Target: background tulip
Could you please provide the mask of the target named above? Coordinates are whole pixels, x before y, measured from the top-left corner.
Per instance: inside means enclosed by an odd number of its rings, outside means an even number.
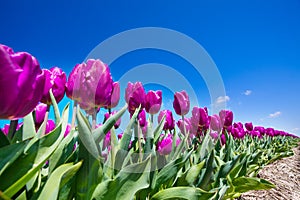
[[[162,101],[162,92],[161,90],[155,91],[150,90],[145,97],[145,108],[147,112],[153,115],[158,113],[161,107]]]
[[[24,52],[20,52],[14,53],[12,49],[4,45],[0,45],[0,97],[1,101],[0,108],[0,119],[9,119],[11,120],[21,118],[33,111],[33,110],[41,99],[45,83],[45,77],[41,69],[37,60],[32,56],[28,53]]]
[[[55,122],[52,120],[48,120],[46,125],[46,129],[45,134],[47,134],[51,132],[51,131],[55,129]]]
[[[253,125],[250,121],[250,123],[245,123],[245,127],[248,131],[252,131],[253,129]]]
[[[184,118],[184,124],[182,119],[181,119],[177,121],[177,125],[183,135],[185,133],[190,133],[192,129],[191,119],[189,118]],[[185,125],[186,132],[184,131],[184,127]]]
[[[3,128],[0,130],[6,135],[8,135],[10,127],[10,125],[9,124],[5,124]],[[18,123],[17,128],[16,126],[16,131],[18,131],[21,127],[23,125],[23,121],[22,123]]]
[[[190,102],[188,94],[184,91],[180,91],[182,92],[176,92],[174,95],[173,107],[176,113],[177,114],[182,116],[187,114],[189,112],[190,106]]]
[[[232,125],[233,119],[233,112],[229,110],[221,110],[219,113],[219,114],[222,124],[225,128],[231,125]]]
[[[45,69],[43,69],[46,77],[45,87],[41,101],[43,103],[48,104],[46,105],[51,105],[52,103],[49,92],[50,88],[51,89],[57,103],[58,103],[63,99],[65,92],[66,76],[65,72],[61,69],[57,67],[54,67],[49,70]]]
[[[128,82],[128,84],[125,93],[125,99],[128,105],[128,111],[130,112],[131,116],[140,105],[141,105],[141,109],[140,111],[144,108],[145,98],[145,92],[143,86],[141,82],[138,82],[134,83]]]
[[[146,118],[146,113],[144,109],[139,113],[138,118],[138,122],[141,127],[144,127],[145,126],[147,121]]]
[[[223,129],[222,128],[220,117],[217,115],[212,115],[210,118],[210,126],[212,130],[219,132]]]
[[[173,130],[175,125],[175,120],[173,118],[172,112],[169,110],[163,110],[161,111],[160,112],[158,118],[158,122],[159,124],[162,119],[164,115],[165,117],[166,115],[165,119],[165,123],[163,129],[164,130]]]
[[[73,100],[77,101],[81,101],[80,88],[80,80],[82,64],[77,64],[72,70],[70,74],[69,75],[67,83],[66,81],[65,89],[67,97],[68,97]]]
[[[113,82],[113,86],[112,93],[110,97],[110,99],[108,103],[109,104],[105,106],[106,109],[111,108],[113,108],[117,106],[119,102],[120,98],[120,87],[119,82]]]
[[[47,111],[48,106],[47,105],[43,103],[40,103],[36,106],[35,111],[35,121],[36,125],[40,126],[43,122],[44,121],[45,115]]]
[[[166,155],[170,154],[172,150],[173,136],[170,134],[168,134],[166,138],[164,138],[160,141],[158,141],[157,146],[157,151],[158,151],[160,155]],[[180,141],[179,137],[176,141],[176,146],[178,146],[180,142]]]
[[[194,127],[203,127],[207,124],[209,120],[207,112],[204,108],[194,107],[192,111],[192,113],[191,122]]]

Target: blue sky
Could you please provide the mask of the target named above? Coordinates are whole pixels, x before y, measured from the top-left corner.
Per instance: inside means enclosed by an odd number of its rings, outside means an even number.
[[[219,101],[226,100],[228,108],[233,110],[235,115],[235,121],[247,122],[252,121],[257,125],[269,126],[288,131],[300,135],[300,93],[300,58],[300,2],[296,0],[286,1],[282,0],[216,1],[190,1],[186,3],[179,1],[100,1],[92,0],[87,2],[79,1],[41,1],[26,0],[22,1],[1,1],[0,6],[0,43],[10,46],[16,51],[26,51],[37,57],[42,67],[47,68],[54,66],[59,66],[69,73],[74,65],[82,62],[93,48],[106,39],[120,32],[141,27],[161,27],[171,29],[182,33],[196,40],[206,51],[214,61],[220,72],[223,79],[227,97],[221,97]],[[132,52],[122,56],[111,65],[111,70],[115,80],[119,79],[125,72],[138,65],[149,63],[161,63],[172,67],[185,76],[193,87],[197,94],[200,106],[210,106],[211,102],[207,87],[201,76],[196,76],[190,64],[172,53],[156,50],[146,49]],[[166,90],[164,97],[165,107],[172,99],[172,93]],[[149,85],[145,88],[161,89],[160,85]]]

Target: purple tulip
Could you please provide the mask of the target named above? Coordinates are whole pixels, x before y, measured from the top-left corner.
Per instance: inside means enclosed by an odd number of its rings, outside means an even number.
[[[110,149],[111,139],[110,140],[111,136],[110,130],[105,136],[103,143],[103,150],[107,148]]]
[[[267,128],[266,131],[266,135],[273,137],[275,133],[275,130],[272,128]]]
[[[140,126],[140,127],[144,127],[145,126],[147,122],[146,117],[146,113],[144,109],[139,113],[138,118],[138,122]]]
[[[261,135],[264,135],[265,133],[265,128],[261,126],[256,126],[254,129],[255,131],[259,131]]]
[[[47,134],[54,130],[55,128],[55,122],[52,120],[48,120],[46,125],[46,129],[45,134]]]
[[[222,124],[225,128],[231,125],[232,125],[233,119],[233,112],[228,110],[221,110],[219,113],[219,114]]]
[[[153,114],[157,114],[159,111],[161,107],[162,101],[162,92],[161,90],[155,91],[150,90],[145,97],[145,108],[148,113]]]
[[[181,119],[177,121],[177,125],[180,130],[182,134],[187,133],[191,133],[192,129],[191,119],[189,118],[184,118],[184,124],[182,119]],[[185,127],[186,133],[184,130],[184,125]]]
[[[111,116],[112,116],[117,113],[117,111],[113,111],[110,115],[107,111],[107,113],[105,113],[104,117],[104,121],[105,121]],[[120,118],[115,122],[114,127],[115,129],[119,128],[119,127],[121,123],[121,118]]]
[[[0,45],[0,64],[1,68],[0,75],[0,97],[1,101],[0,108],[0,119],[8,119],[12,120],[21,118],[33,111],[33,110],[41,99],[45,83],[45,77],[36,58],[25,52],[20,52],[14,53],[12,49],[4,45]]]
[[[113,87],[113,83],[109,68],[106,64],[99,60],[90,59],[86,62],[75,66],[69,77],[69,79],[66,85],[67,95],[70,98],[79,102],[79,104],[84,104],[84,107],[88,108],[103,107],[108,106],[111,102],[111,98]]]
[[[176,113],[177,114],[182,116],[187,114],[189,112],[190,106],[190,102],[188,94],[184,91],[180,91],[182,92],[176,92],[174,95],[173,107]]]
[[[48,108],[47,104],[41,103],[40,103],[36,106],[35,111],[35,119],[36,119],[35,121],[36,125],[40,126],[43,122],[45,117],[46,111],[47,113],[47,108]]]
[[[166,138],[164,138],[160,141],[158,141],[157,146],[157,151],[158,151],[160,155],[166,155],[170,154],[172,150],[173,136],[170,134],[168,134]],[[178,146],[180,142],[180,141],[179,137],[176,141],[176,146]]]
[[[173,130],[175,125],[175,120],[173,118],[172,112],[169,110],[164,110],[160,111],[158,118],[158,123],[160,123],[160,122],[164,116],[166,116],[165,119],[165,123],[163,129],[164,130]]]
[[[252,131],[253,129],[253,125],[250,121],[249,123],[245,123],[245,127],[247,130],[248,131]]]
[[[9,124],[5,124],[3,128],[0,130],[6,135],[8,135],[10,127],[10,125]],[[21,127],[23,125],[23,121],[22,123],[18,123],[17,128],[16,126],[16,131],[18,131]]]
[[[141,108],[140,113],[143,108],[144,108],[145,101],[145,97],[146,95],[143,86],[141,82],[138,82],[134,83],[128,82],[128,84],[125,93],[125,99],[128,105],[128,110],[132,116],[133,114],[137,108],[141,105]]]
[[[219,133],[222,129],[221,121],[219,115],[212,115],[210,118],[210,125],[211,129],[218,132]]]
[[[221,142],[221,145],[225,145],[226,143],[226,139],[225,134],[222,134],[220,138]]]
[[[211,131],[210,134],[210,135],[214,140],[218,139],[219,133],[215,131]]]
[[[111,93],[111,98],[107,106],[105,106],[106,109],[111,108],[113,108],[117,106],[119,102],[120,98],[120,86],[119,82],[114,82],[113,84],[112,95]]]
[[[209,120],[207,110],[204,108],[194,107],[192,111],[191,124],[192,122],[193,127],[198,128],[202,128],[206,126],[208,124]]]
[[[63,99],[65,92],[66,76],[65,72],[61,69],[57,67],[54,67],[49,70],[45,69],[43,69],[46,79],[45,86],[41,102],[47,104],[47,105],[51,105],[52,103],[49,92],[50,89],[52,89],[53,94],[57,103],[58,103]]]

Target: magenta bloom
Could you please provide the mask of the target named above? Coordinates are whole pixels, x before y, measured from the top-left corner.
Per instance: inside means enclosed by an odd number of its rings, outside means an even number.
[[[245,127],[247,130],[248,131],[252,131],[253,129],[253,125],[250,121],[249,123],[245,123]]]
[[[54,130],[55,128],[55,122],[52,120],[48,120],[46,126],[45,134],[47,134]]]
[[[210,135],[214,140],[218,139],[219,134],[217,134],[219,133],[215,131],[212,131],[211,130]]]
[[[188,94],[184,91],[180,91],[182,92],[176,92],[174,95],[173,107],[176,113],[177,114],[182,116],[187,114],[189,112],[190,106],[190,102]]]
[[[222,126],[221,121],[219,115],[212,115],[210,118],[210,126],[212,130],[219,132],[222,130]]]
[[[105,106],[106,110],[108,108],[113,108],[117,106],[119,102],[120,98],[120,86],[119,82],[113,82],[113,88],[111,98],[107,106]]]
[[[37,105],[35,109],[35,119],[36,117],[35,123],[39,126],[43,123],[45,116],[45,115],[47,111],[47,107],[49,106],[45,105],[47,104],[41,103]]]
[[[275,130],[272,128],[267,128],[266,131],[266,135],[273,137],[275,133]]]
[[[67,124],[66,129],[64,135],[65,138],[70,132],[71,130],[71,124]]]
[[[196,128],[200,127],[201,128],[202,128],[208,124],[209,120],[207,110],[203,108],[195,107],[194,107],[192,111],[192,115],[191,120],[192,125]]]
[[[222,134],[220,138],[221,142],[221,145],[225,145],[226,143],[226,139],[225,134]]]
[[[5,124],[3,128],[0,130],[6,135],[8,135],[10,126],[9,124]],[[22,123],[18,123],[17,128],[16,126],[16,131],[18,131],[21,127],[23,125],[23,121]]]
[[[164,115],[165,117],[166,115],[165,122],[163,130],[173,130],[175,125],[175,120],[173,118],[172,112],[169,110],[164,110],[160,111],[158,118],[158,122],[159,124],[162,119]]]
[[[125,93],[125,99],[128,105],[128,111],[130,112],[131,116],[140,105],[141,105],[141,109],[140,112],[144,107],[146,94],[145,93],[144,88],[141,82],[138,82],[134,83],[128,82],[128,84]]]
[[[155,91],[150,90],[145,97],[145,108],[148,113],[153,114],[157,114],[159,111],[161,107],[162,101],[162,92],[161,90]]]
[[[184,118],[184,124],[182,119],[181,119],[177,121],[177,125],[181,132],[181,133],[185,133],[184,130],[184,126],[185,124],[186,133],[190,133],[192,129],[191,119],[189,118]]]
[[[103,150],[107,148],[109,149],[111,145],[111,140],[110,142],[111,138],[110,140],[111,135],[110,130],[106,135],[103,142],[103,149],[102,147]]]
[[[113,111],[110,115],[107,111],[107,113],[105,113],[104,117],[104,121],[105,121],[111,116],[112,116],[117,113],[117,111]],[[119,127],[121,123],[121,118],[120,118],[115,122],[114,127],[115,129],[119,128]]]
[[[142,128],[143,127],[147,124],[146,116],[146,113],[144,109],[139,113],[138,118],[138,122]]]
[[[168,134],[166,138],[165,138],[160,141],[158,141],[157,146],[157,151],[158,151],[160,155],[167,155],[171,153],[172,149],[173,138],[171,134]],[[176,146],[178,146],[180,142],[180,141],[179,137],[176,141]]]
[[[230,126],[231,124],[232,126],[233,118],[233,112],[229,110],[221,110],[219,113],[219,114],[222,124],[225,128]]]
[[[9,119],[11,120],[21,118],[33,111],[33,110],[41,99],[45,83],[45,77],[36,58],[25,52],[20,52],[14,53],[12,49],[4,45],[0,45],[0,64],[1,68],[0,75],[0,97],[1,101],[0,106],[0,119]]]
[[[109,68],[106,64],[99,60],[89,59],[87,63],[83,63],[75,66],[69,77],[69,79],[66,85],[67,96],[70,98],[79,102],[79,104],[83,104],[86,109],[88,108],[103,107],[107,106],[111,104],[111,97],[113,89],[113,83]]]
[[[43,70],[45,74],[46,78],[45,86],[41,102],[47,104],[47,105],[51,105],[52,103],[49,92],[50,89],[52,89],[53,94],[57,103],[58,103],[63,99],[65,92],[66,76],[65,72],[61,69],[57,67],[54,67],[49,70],[45,69],[43,69]]]

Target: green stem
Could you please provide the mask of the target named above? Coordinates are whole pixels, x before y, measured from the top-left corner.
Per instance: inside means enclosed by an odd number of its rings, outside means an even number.
[[[45,123],[43,127],[42,125],[42,135],[45,135],[46,131],[47,122],[49,117],[50,105],[47,105],[47,108],[44,119],[44,123]]]
[[[10,121],[10,125],[8,134],[8,138],[13,139],[14,136],[16,132],[16,130],[18,123],[18,119],[16,120],[12,120]]]
[[[71,126],[71,130],[74,130],[75,128],[76,113],[77,111],[77,101],[74,101],[73,111],[72,116]]]
[[[92,115],[92,129],[93,131],[96,127],[96,122],[97,112],[96,108],[95,108]]]

